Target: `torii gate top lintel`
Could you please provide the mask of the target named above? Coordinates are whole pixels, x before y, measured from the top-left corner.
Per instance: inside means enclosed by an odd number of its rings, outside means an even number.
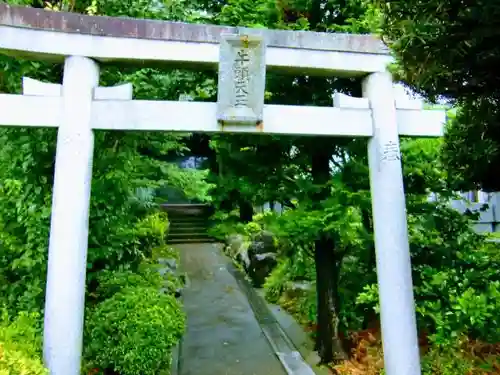
[[[170,65],[217,68],[219,59],[218,48],[222,34],[234,34],[257,35],[264,37],[268,50],[266,60],[268,69],[284,72],[297,72],[315,75],[333,74],[355,76],[384,70],[391,58],[385,45],[374,36],[339,33],[328,33],[241,28],[139,19],[82,15],[77,13],[56,12],[39,9],[0,4],[0,51],[14,56],[62,62],[65,56],[81,54],[102,62],[129,62],[138,61],[151,64],[166,63]],[[45,42],[47,34],[51,34],[51,44]]]

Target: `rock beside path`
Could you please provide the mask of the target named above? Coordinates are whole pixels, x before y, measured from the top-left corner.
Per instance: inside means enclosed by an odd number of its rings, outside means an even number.
[[[229,256],[242,266],[249,276],[256,287],[261,287],[264,283],[266,279],[277,264],[277,249],[276,240],[274,234],[268,231],[261,231],[253,236],[249,239],[240,234],[235,234],[228,236],[226,240],[225,251]]]

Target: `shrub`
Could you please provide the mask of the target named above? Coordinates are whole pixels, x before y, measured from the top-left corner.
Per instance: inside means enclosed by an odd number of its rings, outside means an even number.
[[[304,273],[299,270],[306,267],[304,260],[311,261],[305,255],[303,260],[299,259],[294,260],[287,258],[280,259],[278,265],[266,279],[264,286],[265,296],[266,300],[272,303],[277,303],[294,316],[299,323],[309,326],[316,322],[316,302],[315,279],[304,277]],[[306,290],[293,295],[287,294],[287,284],[296,280],[297,274],[302,279],[312,282],[310,290]]]
[[[20,351],[11,349],[0,341],[0,375],[48,375],[49,373],[47,369],[43,366],[42,361],[38,358],[32,358]]]
[[[108,270],[102,272],[98,278],[99,286],[98,286],[95,294],[98,301],[103,301],[111,297],[127,288],[144,287],[149,287],[156,288],[158,291],[163,285],[163,277],[154,269],[147,268],[143,272],[139,273],[133,272],[129,270],[108,271]]]
[[[209,230],[208,233],[215,238],[224,241],[228,235],[233,234],[241,234],[246,236],[247,234],[244,223],[234,223],[227,221],[226,222],[222,222],[212,226]]]
[[[281,306],[291,314],[294,316],[297,321],[308,329],[313,328],[313,335],[317,322],[316,318],[317,316],[317,300],[315,288],[315,284],[313,284],[310,290],[304,291],[303,293],[292,298],[288,298],[288,296],[282,296],[279,301]]]
[[[266,211],[262,213],[258,213],[253,216],[253,222],[257,223],[264,226],[270,223],[274,222],[279,215],[276,212],[272,211]]]
[[[257,234],[261,232],[262,230],[262,228],[258,223],[254,222],[250,222],[245,225],[245,231],[248,236],[252,236]]]
[[[500,373],[500,365],[499,360],[500,348],[498,344],[494,345],[482,343],[477,341],[468,339],[466,336],[461,336],[452,343],[446,347],[434,345],[431,348],[422,358],[422,375],[483,375],[496,374]]]
[[[274,215],[257,214],[254,217],[254,221],[244,224],[239,221],[239,216],[233,213],[229,214],[217,213],[212,216],[212,219],[216,224],[209,229],[209,234],[214,237],[220,240],[225,240],[228,235],[235,234],[239,234],[250,237],[259,233],[264,229],[261,223],[264,224],[264,217],[268,220],[274,219]],[[258,218],[259,222],[255,219]]]
[[[473,361],[465,356],[460,350],[455,351],[454,348],[450,348],[444,351],[433,347],[422,359],[422,371],[423,375],[459,375],[480,374],[474,371],[475,367]]]
[[[494,245],[484,242],[484,238],[473,231],[467,219],[449,207],[425,203],[421,206],[418,215],[412,214],[408,216],[416,309],[419,326],[422,330],[431,333],[430,338],[433,343],[442,346],[451,345],[461,333],[473,338],[495,343],[500,339],[499,321],[497,312],[500,307],[500,278],[498,272],[500,265],[500,257],[497,249]],[[378,305],[378,296],[376,284],[364,285],[364,292],[358,295],[357,304],[368,306],[376,310]]]
[[[146,216],[141,220],[137,222],[134,228],[135,235],[139,241],[142,248],[149,250],[157,246],[164,245],[166,237],[169,227],[169,223],[166,212],[160,211],[156,211]]]
[[[279,262],[277,266],[266,279],[263,287],[265,292],[265,296],[268,301],[272,303],[277,303],[284,291],[285,285],[289,278],[288,270],[290,266],[290,260],[286,258]]]
[[[41,358],[41,328],[39,315],[22,313],[11,322],[4,311],[0,327],[0,375],[48,375],[48,370],[44,368]]]
[[[136,287],[149,287],[158,290],[164,290],[173,294],[178,289],[182,287],[182,283],[179,277],[175,274],[171,272],[166,272],[162,276],[161,269],[166,267],[159,263],[160,259],[164,258],[177,260],[178,255],[171,247],[163,246],[152,250],[153,254],[152,259],[147,259],[141,263],[135,271],[123,268],[114,271],[110,270],[101,271],[97,278],[98,285],[94,293],[90,294],[94,302],[100,302],[109,298],[127,288]]]
[[[86,326],[86,337],[92,338],[85,345],[85,356],[90,367],[106,370],[112,370],[124,375],[158,375],[163,370],[170,368],[171,358],[171,351],[183,334],[185,325],[185,318],[178,302],[172,295],[159,293],[156,288],[139,286],[125,288],[111,297],[97,305],[95,309],[89,313]]]
[[[164,245],[160,245],[162,246],[157,246],[152,249],[151,252],[151,260],[157,262],[161,260],[162,259],[173,259],[177,261],[179,261],[180,258],[179,253],[176,249],[170,246]]]

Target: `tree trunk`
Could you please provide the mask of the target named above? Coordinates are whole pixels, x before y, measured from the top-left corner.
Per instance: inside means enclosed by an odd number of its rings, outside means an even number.
[[[220,210],[225,212],[229,212],[233,210],[236,206],[237,205],[240,198],[240,193],[236,190],[230,190],[226,195],[224,199],[220,202],[219,207]]]
[[[253,206],[251,202],[240,197],[239,202],[240,222],[244,223],[248,223],[252,221],[254,213]]]
[[[343,359],[347,357],[340,339],[338,329],[339,325],[338,308],[338,284],[341,261],[336,261],[335,242],[328,233],[320,232],[315,243],[316,289],[317,293],[317,331],[315,349],[318,353],[322,363],[329,363],[342,358]],[[321,205],[322,201],[328,198],[330,194],[328,183],[330,179],[330,168],[329,166],[330,154],[326,152],[314,152],[312,159],[312,174],[315,185],[321,187],[313,198],[313,205],[315,209],[321,209]]]
[[[296,206],[292,203],[290,199],[286,199],[281,202],[283,207],[286,207],[292,209],[296,209]]]
[[[373,271],[376,267],[376,260],[375,247],[371,241],[369,247],[367,254],[367,272]],[[373,233],[373,227],[372,220],[370,212],[366,209],[362,209],[361,214],[362,212],[362,222],[365,229],[368,233]]]
[[[273,200],[269,202],[269,204],[271,212],[275,212],[275,203]]]
[[[327,253],[331,250],[329,240],[322,235],[315,243],[316,286],[317,298],[317,327],[315,348],[320,356],[322,363],[328,363],[333,361],[333,336],[334,336],[332,307],[329,289],[330,282],[329,279],[331,276]]]
[[[340,303],[338,291],[338,286],[341,263],[335,259],[335,248],[333,239],[325,235],[322,235],[315,243],[316,284],[317,292],[317,331],[315,348],[318,352],[322,363],[330,363],[340,360],[347,359],[343,341],[340,337],[339,326],[339,313]]]

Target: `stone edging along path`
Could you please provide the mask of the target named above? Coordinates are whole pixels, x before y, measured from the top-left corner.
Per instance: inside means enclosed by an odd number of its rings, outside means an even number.
[[[226,267],[236,280],[241,290],[246,296],[257,320],[263,332],[278,358],[282,364],[288,375],[316,375],[315,371],[308,365],[300,353],[284,331],[276,318],[269,308],[264,298],[260,296],[242,272],[230,261]]]

